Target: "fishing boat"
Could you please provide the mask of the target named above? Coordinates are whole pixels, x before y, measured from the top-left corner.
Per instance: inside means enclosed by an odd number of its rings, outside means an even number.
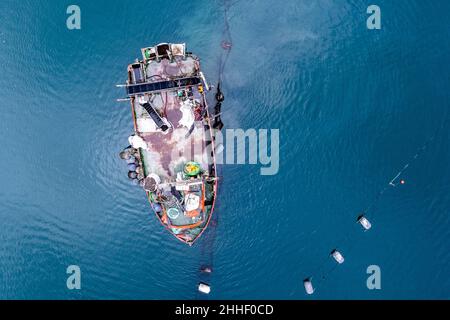
[[[182,242],[191,245],[199,238],[206,229],[213,213],[217,191],[216,166],[213,133],[205,94],[210,88],[200,68],[200,59],[186,49],[185,44],[162,43],[155,46],[141,49],[142,57],[128,66],[128,78],[126,84],[117,86],[125,87],[127,97],[119,100],[130,100],[132,117],[134,125],[134,134],[129,140],[141,172],[137,179],[145,191],[151,207],[161,224],[173,235]]]

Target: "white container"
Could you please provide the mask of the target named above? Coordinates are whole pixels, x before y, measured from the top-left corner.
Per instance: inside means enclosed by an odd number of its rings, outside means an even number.
[[[331,252],[331,256],[340,264],[342,264],[345,260],[343,256],[340,252],[335,249]]]

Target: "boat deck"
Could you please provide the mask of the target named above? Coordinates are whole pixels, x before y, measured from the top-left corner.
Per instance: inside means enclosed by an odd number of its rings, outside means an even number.
[[[204,125],[204,121],[199,114],[191,114],[194,120],[191,126],[187,127],[182,121],[183,115],[182,108],[204,110],[205,108],[203,98],[197,86],[190,86],[191,97],[179,97],[179,90],[167,90],[163,92],[153,93],[149,98],[149,100],[157,111],[165,116],[172,127],[167,133],[155,132],[153,122],[147,112],[140,104],[139,100],[134,98],[134,108],[138,133],[143,137],[148,146],[149,151],[143,150],[146,168],[146,172],[154,172],[167,179],[174,177],[182,164],[192,160],[200,163],[204,170],[208,170],[208,164],[204,159],[205,144]],[[190,76],[191,74],[181,73],[181,70],[186,71],[194,72],[192,58],[186,58],[188,59],[179,61],[176,74],[174,67],[168,68],[171,64],[165,58],[161,62],[151,61],[147,70],[147,77],[154,79],[158,78],[165,79],[174,74],[178,76]]]

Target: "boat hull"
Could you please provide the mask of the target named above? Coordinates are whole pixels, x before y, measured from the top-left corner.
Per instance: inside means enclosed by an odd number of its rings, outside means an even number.
[[[139,181],[143,186],[152,210],[162,225],[179,240],[191,246],[207,229],[214,210],[218,185],[216,174],[216,164],[214,138],[215,132],[212,128],[206,98],[206,92],[209,87],[200,69],[199,59],[194,55],[184,53],[180,55],[180,45],[161,44],[155,47],[142,49],[144,59],[128,66],[128,80],[126,88],[131,104],[131,110],[135,134],[139,139],[139,165],[142,169],[142,176]],[[173,54],[173,48],[177,49],[178,57]],[[151,185],[150,190],[145,186]]]

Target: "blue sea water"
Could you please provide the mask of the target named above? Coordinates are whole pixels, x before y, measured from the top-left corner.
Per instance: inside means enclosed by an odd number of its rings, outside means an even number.
[[[126,167],[117,156],[133,128],[129,105],[114,101],[124,95],[115,85],[125,81],[127,64],[140,55],[140,48],[162,42],[186,42],[189,50],[201,57],[204,74],[214,83],[217,78],[223,26],[223,1],[23,1],[1,0],[0,5],[0,155],[0,299],[195,299],[197,282],[204,279],[212,285],[211,299],[311,299],[305,295],[302,280],[310,275],[317,286],[313,299],[450,299],[450,195],[449,105],[450,97],[450,2],[445,0],[376,0],[340,0],[234,1],[229,13],[233,46],[225,73],[223,119],[227,128],[280,129],[280,170],[276,176],[260,176],[258,165],[223,165],[221,171],[220,193],[215,213],[218,222],[192,247],[185,246],[164,230],[151,212],[143,192],[126,179]],[[378,193],[407,163],[412,163],[402,177],[407,184],[387,190],[373,208],[373,229],[364,233],[355,223],[356,215],[374,201]],[[367,7],[375,1],[382,11],[382,30],[366,29]],[[66,267],[79,264],[82,274],[82,290],[66,289]],[[66,29],[66,8],[73,3],[81,7],[81,30]],[[380,266],[382,290],[368,290],[366,283],[368,265]],[[336,245],[345,254],[346,262],[336,269],[328,254]],[[202,262],[212,263],[214,271],[208,280],[199,276],[198,268]],[[416,161],[411,159],[430,137],[435,137]]]

